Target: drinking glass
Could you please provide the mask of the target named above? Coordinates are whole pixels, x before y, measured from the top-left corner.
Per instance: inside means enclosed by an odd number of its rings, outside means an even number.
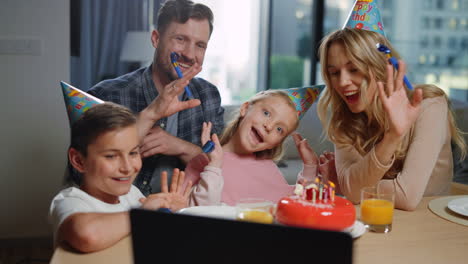
[[[274,203],[270,201],[263,199],[251,198],[246,199],[242,199],[237,202],[236,207],[236,219],[241,221],[245,221],[261,223],[270,224],[274,222]]]
[[[394,208],[394,190],[383,190],[376,187],[366,187],[361,190],[361,202],[360,207],[361,211],[361,220],[366,226],[369,231],[380,233],[387,233],[391,231],[392,227],[392,223]]]

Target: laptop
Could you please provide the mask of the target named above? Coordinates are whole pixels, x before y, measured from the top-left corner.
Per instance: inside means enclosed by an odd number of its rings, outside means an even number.
[[[262,224],[223,219],[146,210],[142,209],[133,209],[130,213],[134,260],[136,264],[147,263],[282,263],[339,263],[348,264],[352,263],[353,239],[348,233],[291,227],[273,224]]]

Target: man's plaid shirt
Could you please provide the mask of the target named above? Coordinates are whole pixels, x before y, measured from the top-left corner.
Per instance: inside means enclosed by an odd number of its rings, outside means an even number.
[[[201,100],[201,105],[194,108],[185,110],[178,113],[178,128],[177,136],[182,139],[199,146],[201,145],[200,139],[202,128],[202,123],[210,121],[213,125],[212,132],[220,135],[224,126],[223,114],[224,110],[221,106],[221,100],[219,92],[215,86],[203,79],[199,78],[193,78],[190,83],[189,86],[194,98]],[[157,97],[158,93],[151,76],[151,66],[149,66],[124,75],[114,79],[102,81],[90,89],[89,93],[105,101],[109,101],[126,106],[137,114],[145,108]],[[146,196],[151,193],[150,183],[154,170],[161,164],[158,164],[158,155],[143,159],[143,165],[141,170],[134,183]],[[167,124],[167,117],[158,121],[155,125]],[[182,100],[186,100],[188,96],[184,93]]]

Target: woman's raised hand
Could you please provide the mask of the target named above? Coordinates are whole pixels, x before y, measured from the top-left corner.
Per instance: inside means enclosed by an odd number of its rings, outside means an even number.
[[[387,65],[387,80],[385,86],[382,82],[378,82],[378,90],[380,98],[389,120],[389,129],[387,132],[394,138],[401,139],[407,133],[418,117],[421,109],[422,95],[422,89],[415,89],[411,103],[408,98],[403,83],[403,79],[406,72],[406,65],[403,61],[399,61],[399,69],[396,78],[394,78],[394,70],[392,65]]]

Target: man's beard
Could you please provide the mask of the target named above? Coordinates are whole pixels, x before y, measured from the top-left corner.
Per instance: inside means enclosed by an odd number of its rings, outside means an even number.
[[[156,62],[158,71],[161,71],[165,78],[170,82],[174,81],[174,80],[178,79],[178,77],[172,64],[161,61],[160,58],[157,58]]]

